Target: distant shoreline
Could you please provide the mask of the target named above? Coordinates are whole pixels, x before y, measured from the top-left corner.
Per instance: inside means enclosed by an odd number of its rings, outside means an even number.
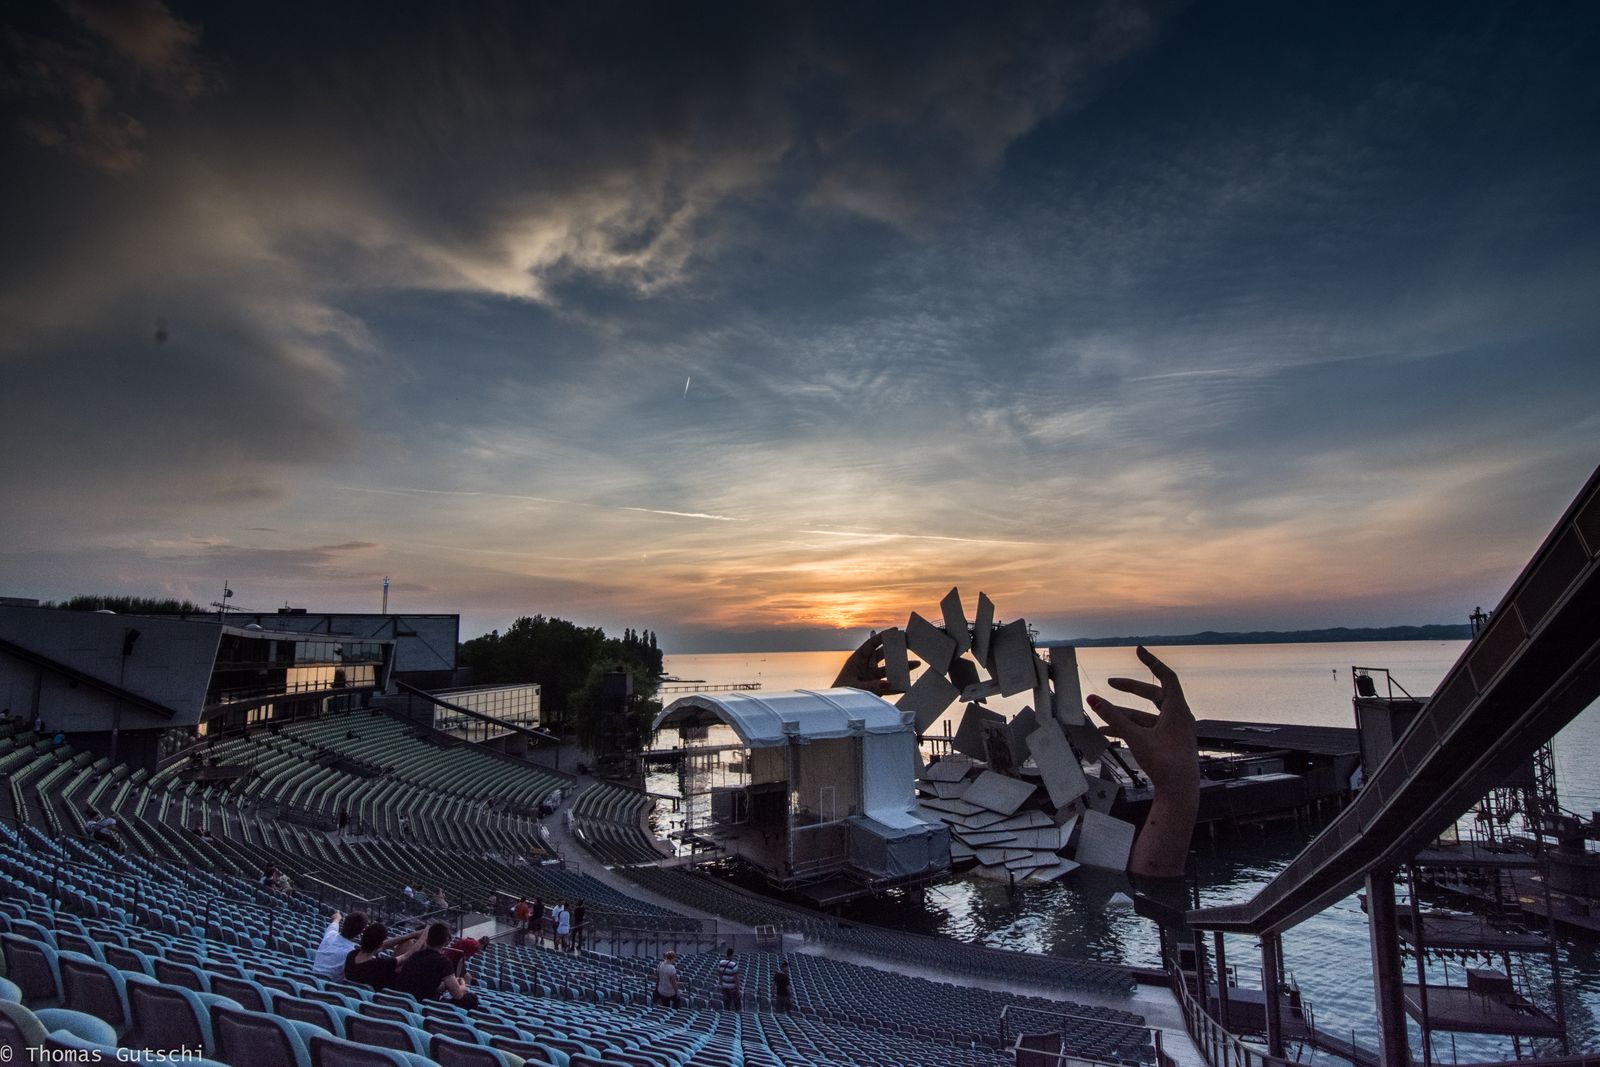
[[[1159,646],[1198,645],[1336,643],[1361,642],[1453,640],[1465,640],[1472,637],[1470,623],[1370,628],[1336,628],[1290,631],[1221,632],[1207,631],[1184,635],[1141,635],[1093,638],[1071,638],[1036,641],[1037,647],[1116,647],[1142,644]]]

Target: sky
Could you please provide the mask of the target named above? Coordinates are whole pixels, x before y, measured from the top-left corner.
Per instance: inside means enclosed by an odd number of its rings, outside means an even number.
[[[532,613],[656,630],[669,652],[848,647],[862,630],[929,613],[952,584],[1053,637],[1453,622],[1497,600],[1600,459],[1600,6],[1219,3],[222,5],[71,0],[7,6],[0,16],[0,595],[145,594],[215,601],[227,581],[239,607],[377,611],[386,574],[392,611],[460,612],[464,638]]]

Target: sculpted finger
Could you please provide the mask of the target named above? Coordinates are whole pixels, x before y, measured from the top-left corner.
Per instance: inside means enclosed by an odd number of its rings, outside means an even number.
[[[1164,695],[1161,687],[1150,683],[1128,678],[1110,678],[1107,683],[1113,688],[1139,696],[1151,701],[1159,707]]]
[[[1087,699],[1090,708],[1106,722],[1106,732],[1112,735],[1125,738],[1134,733],[1138,733],[1148,729],[1155,722],[1155,717],[1143,712],[1114,704],[1097,695],[1091,695]]]
[[[1186,703],[1179,678],[1175,671],[1142,645],[1135,649],[1138,656],[1152,672],[1160,683],[1166,695],[1175,696]]]

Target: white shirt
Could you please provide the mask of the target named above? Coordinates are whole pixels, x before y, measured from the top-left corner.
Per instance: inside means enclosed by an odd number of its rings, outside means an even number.
[[[570,932],[571,918],[571,914],[566,908],[561,908],[556,918],[557,926],[557,932],[564,935]]]
[[[318,947],[313,954],[312,974],[343,980],[345,962],[348,955],[358,947],[356,943],[346,938],[340,933],[338,924],[330,922]]]

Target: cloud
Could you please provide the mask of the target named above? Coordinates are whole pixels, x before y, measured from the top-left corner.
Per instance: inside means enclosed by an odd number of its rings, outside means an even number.
[[[199,28],[175,17],[161,0],[69,0],[62,6],[86,33],[62,26],[53,33],[30,33],[8,26],[3,33],[12,55],[14,74],[0,85],[5,95],[22,100],[20,127],[40,145],[69,151],[92,166],[112,174],[127,174],[145,163],[146,123],[124,110],[128,98],[138,99],[145,89],[175,100],[198,97],[215,83],[215,77],[198,57]]]
[[[205,91],[213,78],[198,54],[200,31],[196,25],[177,18],[162,0],[66,0],[64,6],[74,19],[107,44],[119,56],[130,62],[139,76],[167,95],[190,99]]]
[[[1592,140],[1574,116],[1594,107],[1589,67],[1526,40],[1488,58],[1460,44],[1481,37],[1486,16],[1462,9],[1449,27],[1373,35],[1354,11],[1359,58],[1308,9],[1267,26],[1225,9],[1192,9],[1172,20],[1163,4],[805,8],[496,5],[338,14],[309,6],[272,21],[220,6],[184,20],[149,2],[8,12],[13,116],[52,148],[24,144],[0,178],[10,255],[0,262],[0,444],[9,462],[0,578],[63,596],[84,580],[206,586],[218,568],[250,572],[270,595],[369,605],[374,572],[406,581],[407,601],[490,619],[537,609],[700,636],[803,627],[812,639],[897,619],[956,583],[985,588],[1013,610],[1058,621],[1287,616],[1302,610],[1386,612],[1492,582],[1592,450],[1594,421]]]

